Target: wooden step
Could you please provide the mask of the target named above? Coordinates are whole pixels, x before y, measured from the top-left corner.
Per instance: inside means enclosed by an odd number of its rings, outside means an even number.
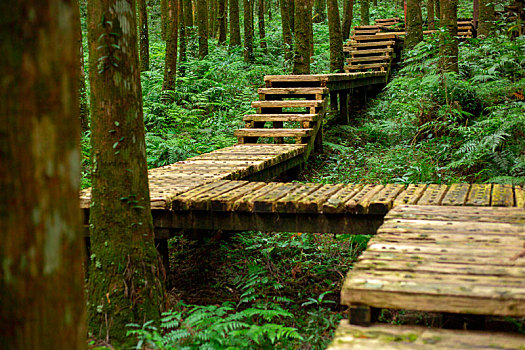
[[[345,59],[347,63],[352,64],[356,63],[356,64],[372,62],[387,62],[391,61],[392,57],[390,56],[371,56],[367,57],[358,57]]]
[[[354,30],[354,35],[359,36],[369,35],[373,35],[376,33],[380,33],[381,31],[381,29],[369,29],[365,30]]]
[[[376,24],[377,25],[369,25],[355,26],[354,29],[356,30],[373,29],[379,29],[383,27],[384,26],[380,25]]]
[[[282,129],[260,128],[247,128],[235,130],[234,135],[237,137],[307,137],[311,136],[313,129]]]
[[[292,108],[296,108],[307,107],[305,108],[319,107],[323,106],[326,100],[286,100],[284,101],[256,101],[252,102],[252,107],[257,108],[285,108],[289,107]]]
[[[326,94],[330,91],[326,88],[322,87],[296,88],[291,87],[289,88],[259,88],[258,91],[259,94],[272,95],[313,95]]]
[[[345,71],[352,71],[361,70],[365,71],[369,69],[384,70],[386,70],[390,65],[390,63],[377,63],[373,64],[369,64],[351,65],[347,65],[344,67]]]
[[[250,121],[261,122],[312,122],[319,120],[319,114],[251,114],[243,116],[243,120],[246,122],[252,122]]]
[[[467,349],[473,350],[478,349],[522,349],[525,342],[525,335],[519,334],[496,332],[440,329],[414,326],[402,326],[386,324],[374,324],[368,327],[363,327],[349,324],[347,320],[342,320],[336,330],[334,339],[326,350],[334,350],[369,349],[410,350],[437,349],[444,350]]]
[[[396,39],[396,35],[394,34],[374,34],[376,35],[372,35],[354,36],[349,39],[351,39],[357,41],[385,41],[389,40]]]
[[[359,42],[359,43],[350,41],[350,44],[345,45],[345,47],[350,47],[355,50],[355,49],[359,50],[360,48],[379,47],[391,47],[395,45],[395,41],[391,40],[387,40],[389,41],[368,42]]]
[[[384,48],[380,49],[375,49],[361,50],[357,50],[349,51],[349,54],[352,55],[361,55],[380,54],[390,54],[394,52],[393,48]]]

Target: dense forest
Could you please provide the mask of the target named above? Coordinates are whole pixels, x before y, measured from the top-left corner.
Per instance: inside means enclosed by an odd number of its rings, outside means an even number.
[[[235,130],[245,126],[242,116],[253,112],[252,106],[266,75],[344,73],[343,44],[353,37],[353,27],[373,24],[376,18],[401,18],[393,30],[403,31],[404,47],[382,89],[349,96],[349,120],[341,120],[338,109],[331,109],[323,122],[323,151],[313,153],[307,163],[286,180],[324,184],[418,184],[489,183],[525,185],[525,40],[521,18],[505,11],[509,1],[465,0],[392,1],[380,0],[74,0],[9,0],[0,2],[0,78],[0,191],[6,194],[0,202],[0,321],[0,342],[8,349],[90,348],[95,349],[325,349],[332,340],[335,328],[348,311],[338,303],[343,277],[366,247],[370,235],[291,232],[182,232],[168,241],[169,264],[165,267],[156,249],[147,171],[236,144]],[[78,192],[91,187],[89,215],[89,253],[87,257]],[[383,310],[381,321],[399,324],[411,321],[426,326],[427,315]],[[477,36],[458,39],[457,18],[477,18]],[[525,319],[511,321],[523,333]]]

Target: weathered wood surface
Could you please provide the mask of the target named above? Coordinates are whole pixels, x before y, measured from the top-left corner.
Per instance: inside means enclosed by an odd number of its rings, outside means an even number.
[[[384,324],[375,324],[369,327],[362,327],[348,324],[348,320],[342,320],[335,333],[334,339],[326,350],[369,350],[373,349],[392,350],[419,350],[430,349],[453,350],[461,349],[465,350],[486,349],[502,350],[523,349],[525,342],[525,336],[518,334],[491,332],[452,330],[429,328],[414,326],[399,326]]]
[[[525,246],[525,211],[521,208],[477,207],[457,206],[457,201],[450,202],[450,206],[398,206],[389,212],[378,232],[347,276],[341,294],[343,305],[364,305],[381,308],[407,309],[424,311],[525,317],[525,257],[520,256]],[[461,186],[452,186],[453,198],[467,198]]]

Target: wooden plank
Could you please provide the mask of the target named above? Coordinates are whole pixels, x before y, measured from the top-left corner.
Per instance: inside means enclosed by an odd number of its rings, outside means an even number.
[[[492,184],[472,184],[470,192],[467,198],[466,205],[469,206],[491,206],[491,196]]]
[[[344,184],[339,184],[335,185],[327,184],[328,185],[323,185],[318,189],[304,197],[300,199],[296,202],[296,211],[299,213],[318,213],[322,212],[322,207],[323,203],[327,201],[330,197],[343,188]]]
[[[468,236],[482,233],[486,234],[509,235],[523,234],[525,229],[523,224],[516,223],[488,222],[458,221],[443,221],[427,219],[423,220],[418,220],[397,218],[387,220],[378,231],[377,233],[389,232],[396,233],[417,233],[423,236],[433,232],[445,233]]]
[[[326,214],[333,214],[343,212],[345,209],[345,204],[350,200],[358,193],[360,192],[363,187],[363,185],[357,184],[350,184],[346,185],[330,197],[329,197],[327,201],[323,203],[322,208],[322,212]],[[374,186],[372,185],[365,185],[366,186]]]
[[[358,51],[360,48],[379,47],[390,47],[395,45],[395,41],[391,40],[387,41],[369,42],[363,42],[355,43],[355,45],[346,45],[345,48],[357,49]]]
[[[372,56],[360,57],[348,58],[347,57],[346,62],[351,65],[358,65],[362,63],[360,62],[369,63],[373,64],[370,62],[388,62],[392,60],[392,56],[388,56],[384,55],[386,56]]]
[[[259,88],[258,91],[259,94],[274,95],[310,95],[323,94],[327,94],[329,90],[325,87],[308,87],[304,88],[296,87],[287,87],[285,88]]]
[[[267,185],[256,190],[250,193],[246,194],[234,201],[232,207],[234,211],[249,212],[253,211],[254,200],[260,196],[262,196],[271,191],[281,184],[273,182],[267,184]]]
[[[232,211],[235,201],[258,190],[267,184],[263,182],[249,182],[244,185],[236,188],[230,191],[224,193],[211,199],[211,209],[214,211]]]
[[[360,41],[382,41],[390,39],[396,39],[396,35],[394,34],[374,34],[376,35],[360,36],[354,36],[350,37],[351,40]]]
[[[277,121],[288,122],[312,122],[316,121],[320,118],[320,114],[287,114],[283,113],[281,114],[251,114],[243,116],[243,120],[249,122],[253,121],[258,122],[273,122]]]
[[[229,182],[228,180],[219,180],[214,182],[199,186],[189,191],[180,194],[173,198],[172,205],[172,210],[189,210],[189,203],[191,200],[191,198],[203,193],[205,193],[215,188],[225,184]]]
[[[382,185],[365,185],[360,192],[355,195],[355,196],[345,203],[345,212],[363,214],[368,213],[368,209],[371,199],[385,187]]]
[[[264,213],[275,212],[275,206],[277,201],[296,189],[303,185],[299,183],[281,183],[270,191],[256,198],[253,202],[253,212],[260,212]]]
[[[430,184],[425,191],[421,198],[417,203],[419,205],[440,205],[445,195],[448,190],[448,186],[444,185]]]
[[[427,188],[427,185],[423,184],[411,184],[402,192],[396,197],[393,203],[393,207],[400,205],[412,205],[417,204],[423,194]]]
[[[525,191],[524,186],[514,186],[515,202],[515,206],[519,208],[525,208]]]
[[[265,128],[261,129],[257,128],[248,128],[246,129],[241,129],[235,130],[234,135],[237,137],[249,137],[253,136],[262,137],[306,137],[311,136],[313,129],[309,128],[303,129],[273,129]]]
[[[236,189],[248,183],[247,181],[228,181],[223,184],[219,186],[213,188],[205,192],[202,192],[188,199],[187,204],[190,210],[211,210],[211,198],[215,197]]]
[[[295,189],[291,191],[286,195],[275,202],[274,211],[280,213],[295,213],[296,211],[297,203],[321,187],[323,185],[319,184],[308,183],[306,184],[302,184]]]
[[[465,205],[470,188],[470,184],[460,183],[455,183],[450,186],[448,191],[442,201],[441,205],[448,206],[460,206]]]
[[[495,207],[512,207],[514,204],[514,197],[512,185],[508,185],[494,184],[492,190],[491,205]]]
[[[401,192],[405,189],[405,185],[399,184],[387,184],[384,188],[375,195],[370,201],[368,209],[368,213],[371,214],[383,215],[387,213],[393,206],[394,201]]]
[[[287,108],[287,107],[291,108],[314,107],[319,107],[324,106],[325,100],[285,100],[281,101],[252,101],[252,107],[257,108]]]
[[[394,52],[393,48],[383,48],[381,49],[374,49],[360,50],[356,49],[348,52],[352,55],[360,55],[379,54],[383,54],[385,55],[390,54]]]
[[[377,63],[373,64],[365,64],[351,65],[347,65],[343,68],[345,68],[345,70],[349,70],[368,69],[374,69],[385,68],[391,65],[389,64],[391,63]]]
[[[348,324],[348,320],[342,320],[335,332],[335,338],[326,350],[347,350],[351,349],[360,350],[377,349],[400,350],[419,350],[430,349],[453,350],[461,349],[466,350],[498,349],[515,350],[522,350],[525,343],[525,336],[520,334],[497,332],[454,330],[413,326],[403,326],[387,324],[377,324],[366,327]]]

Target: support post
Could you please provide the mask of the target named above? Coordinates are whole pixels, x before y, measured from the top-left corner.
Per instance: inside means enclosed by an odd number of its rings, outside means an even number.
[[[339,93],[340,107],[340,118],[342,123],[350,124],[348,109],[348,91],[344,90]]]

